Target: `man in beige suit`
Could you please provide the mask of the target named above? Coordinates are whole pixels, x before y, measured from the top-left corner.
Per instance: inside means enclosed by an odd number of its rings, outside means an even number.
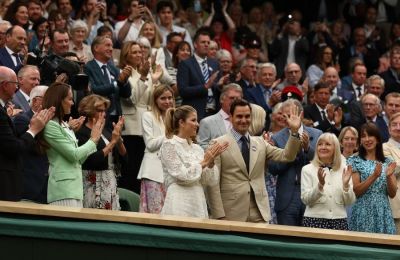
[[[400,112],[399,112],[392,115],[389,122],[389,130],[390,138],[388,142],[383,144],[383,149],[385,157],[388,157],[392,159],[396,162],[397,166],[395,173],[396,174],[397,184],[398,188],[400,185],[400,127]],[[395,221],[397,232],[397,234],[400,234],[400,192],[397,192],[395,197],[392,199],[390,201],[393,217]]]
[[[291,130],[291,136],[286,145],[285,150],[272,146],[261,137],[250,137],[248,131],[251,121],[251,108],[248,102],[244,100],[235,100],[232,104],[230,111],[232,124],[232,130],[223,136],[214,140],[221,143],[226,142],[230,143],[227,150],[217,157],[215,162],[220,171],[220,183],[207,189],[210,211],[212,218],[240,221],[255,222],[268,222],[270,219],[270,214],[268,198],[266,190],[264,175],[266,160],[271,160],[283,162],[293,161],[300,148],[300,141],[298,130],[301,124],[301,120],[298,114],[297,107],[294,107],[290,114],[286,115],[288,125]]]

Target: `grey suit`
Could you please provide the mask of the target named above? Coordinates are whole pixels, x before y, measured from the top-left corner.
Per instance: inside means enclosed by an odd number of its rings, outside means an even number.
[[[205,118],[200,121],[198,136],[199,145],[205,150],[208,146],[210,141],[227,133],[227,130],[224,123],[224,120],[220,113],[219,113],[212,115]]]
[[[18,108],[23,110],[23,112],[26,112],[31,110],[29,103],[26,99],[24,95],[21,92],[21,90],[18,90],[15,94],[13,98],[12,102],[15,106],[15,108]]]

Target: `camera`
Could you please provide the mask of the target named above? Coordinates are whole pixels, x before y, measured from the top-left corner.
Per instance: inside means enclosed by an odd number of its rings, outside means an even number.
[[[41,84],[49,86],[54,83],[58,75],[65,73],[68,77],[67,81],[66,83],[72,86],[73,89],[78,91],[81,90],[86,90],[89,82],[88,76],[81,71],[81,64],[78,62],[70,60],[54,54],[47,55],[42,57],[40,55],[36,55],[28,54],[27,64],[31,65],[35,65],[39,68],[41,79]]]

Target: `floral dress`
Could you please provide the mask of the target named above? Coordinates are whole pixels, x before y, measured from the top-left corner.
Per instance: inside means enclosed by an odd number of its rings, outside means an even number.
[[[177,136],[173,136],[173,138],[165,140],[160,150],[160,158],[162,163],[164,174],[164,183],[167,190],[164,205],[161,212],[162,215],[171,215],[193,217],[204,218],[208,218],[208,213],[204,189],[203,186],[210,185],[214,185],[218,183],[218,170],[215,165],[212,169],[206,168],[202,169],[200,163],[204,157],[204,150],[198,145],[193,143],[189,144],[188,141]]]
[[[357,231],[377,233],[396,234],[396,229],[390,206],[387,191],[386,168],[391,161],[387,158],[382,166],[382,172],[380,176],[367,190],[364,194],[357,198],[356,202],[352,208],[352,214],[349,223],[349,229],[353,231]],[[366,180],[369,176],[373,174],[377,161],[363,159],[358,156],[351,156],[348,160],[348,164],[352,166],[353,171],[359,173],[361,182]]]

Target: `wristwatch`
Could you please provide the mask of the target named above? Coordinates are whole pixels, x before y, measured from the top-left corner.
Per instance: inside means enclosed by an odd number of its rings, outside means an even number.
[[[298,132],[296,133],[291,133],[291,136],[296,138],[300,139],[300,136]]]

